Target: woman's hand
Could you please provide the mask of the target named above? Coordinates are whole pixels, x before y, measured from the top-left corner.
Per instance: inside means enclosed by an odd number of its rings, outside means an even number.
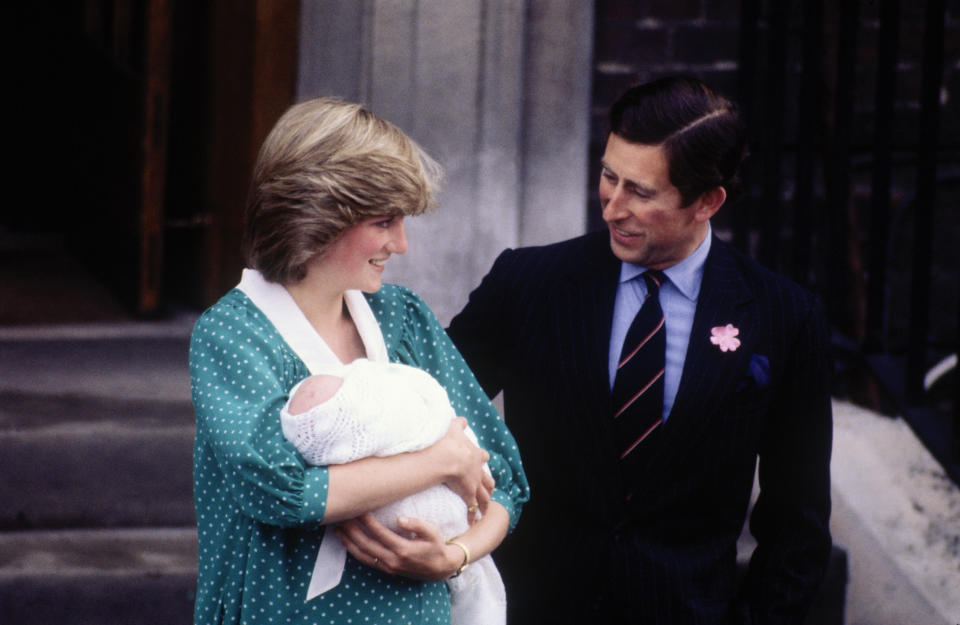
[[[493,479],[484,465],[489,459],[489,454],[469,439],[464,431],[467,426],[467,420],[459,416],[451,424],[445,436],[427,450],[436,456],[439,466],[443,467],[446,475],[443,483],[461,497],[468,507],[468,522],[472,523],[476,518],[478,509],[482,514],[487,510],[495,484]]]
[[[468,522],[472,523],[476,518],[477,511],[485,512],[491,500],[494,482],[485,466],[490,454],[477,446],[467,435],[465,418],[456,418],[440,440],[423,450],[386,457],[369,457],[348,463],[329,466],[329,487],[324,523],[331,524],[354,518],[375,509],[439,484],[445,484],[465,502],[468,508]]]
[[[409,533],[409,538],[397,533],[378,522],[369,513],[359,517],[339,524],[335,530],[352,557],[369,566],[388,573],[425,581],[439,581],[447,579],[455,573],[463,562],[463,551],[458,547],[446,544],[436,526],[425,521],[402,516],[397,521],[401,529]]]

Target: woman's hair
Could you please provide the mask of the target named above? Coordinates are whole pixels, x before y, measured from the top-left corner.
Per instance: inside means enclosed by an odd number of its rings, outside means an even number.
[[[612,106],[609,114],[610,132],[632,143],[664,147],[671,183],[679,189],[684,207],[688,205],[704,192],[719,186],[724,188],[732,199],[739,191],[739,169],[746,155],[745,133],[735,105],[698,80],[687,77],[666,77],[628,89]]]
[[[247,264],[261,273],[267,281],[293,285],[304,278],[308,261],[325,250],[328,245],[352,225],[370,217],[421,214],[433,205],[442,173],[439,165],[397,127],[377,116],[361,105],[328,98],[317,98],[294,105],[279,119],[262,145],[254,169],[245,215],[244,250]]]

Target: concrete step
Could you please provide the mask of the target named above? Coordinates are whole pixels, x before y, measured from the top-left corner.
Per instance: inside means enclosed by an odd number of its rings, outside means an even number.
[[[196,584],[197,547],[195,530],[175,528],[149,529],[0,532],[0,623],[24,625],[116,625],[134,623],[141,625],[186,625],[191,623]]]
[[[56,396],[27,393],[0,392],[0,473],[4,478],[0,483],[0,529],[91,527],[186,526],[195,523],[192,499],[192,452],[194,425],[191,404],[183,401],[112,399],[71,395]]]
[[[135,327],[128,330],[120,328],[106,328],[98,332],[82,328],[21,330],[17,332],[10,329],[0,332],[0,391],[124,399],[189,401],[189,375],[187,362],[189,339],[186,328],[156,333]]]
[[[144,323],[0,329],[0,502],[0,623],[33,624],[191,624],[196,580],[197,545],[192,502],[192,449],[194,422],[190,401],[187,355],[190,319],[161,324]]]
[[[0,476],[0,529],[107,527],[186,526],[194,523],[192,500],[192,447],[194,423],[190,402],[187,360],[190,320],[167,324],[149,324],[5,329],[0,334]]]

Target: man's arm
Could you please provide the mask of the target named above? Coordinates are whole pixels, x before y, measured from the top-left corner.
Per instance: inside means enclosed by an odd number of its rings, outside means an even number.
[[[759,471],[760,494],[749,525],[757,543],[741,593],[744,610],[750,614],[748,623],[798,623],[802,622],[825,571],[831,547],[829,531],[830,497],[830,476],[829,467],[832,439],[832,418],[829,383],[831,371],[828,332],[824,315],[819,303],[813,300],[788,356],[780,386],[767,418],[761,445]]]
[[[503,389],[507,358],[504,351],[510,340],[507,334],[512,326],[502,323],[508,287],[505,280],[511,273],[509,267],[511,250],[500,254],[490,271],[483,279],[480,285],[470,294],[468,302],[464,309],[454,317],[447,329],[448,334],[480,383],[488,397],[493,398]]]

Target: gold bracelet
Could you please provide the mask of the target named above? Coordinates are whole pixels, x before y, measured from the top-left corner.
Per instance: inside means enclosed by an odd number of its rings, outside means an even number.
[[[451,577],[451,579],[458,576],[466,570],[470,563],[470,553],[468,548],[462,543],[456,540],[452,539],[445,542],[449,545],[454,545],[460,548],[464,553],[464,559],[462,564]]]

